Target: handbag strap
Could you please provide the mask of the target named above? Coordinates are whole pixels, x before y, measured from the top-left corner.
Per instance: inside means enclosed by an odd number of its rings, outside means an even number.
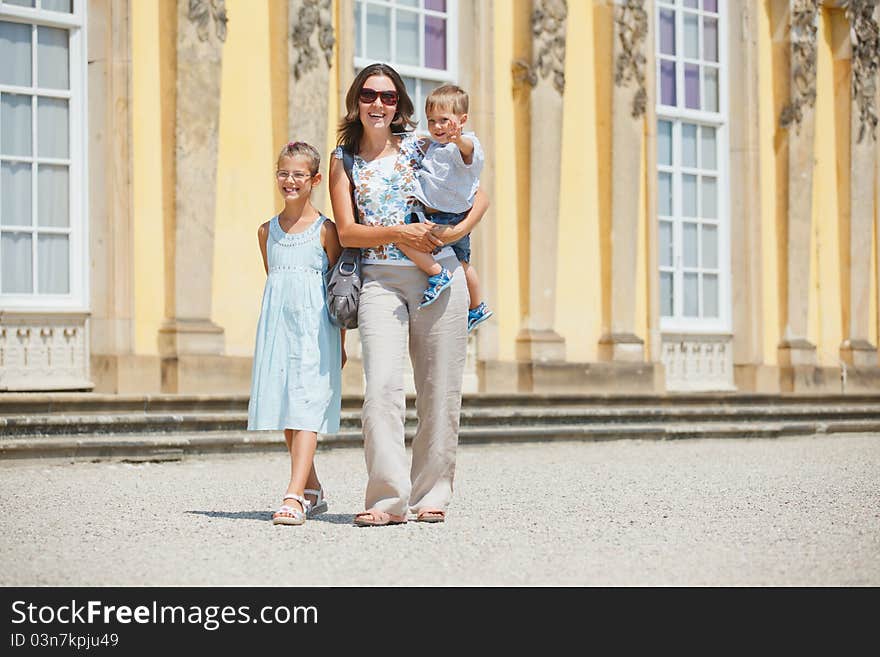
[[[357,208],[357,204],[354,191],[355,185],[353,178],[354,154],[345,147],[341,147],[343,165],[351,186],[351,194],[353,214],[356,223],[359,223],[358,219],[359,215]]]

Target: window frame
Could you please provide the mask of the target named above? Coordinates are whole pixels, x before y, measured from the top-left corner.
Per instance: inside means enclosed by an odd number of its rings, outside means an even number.
[[[390,9],[391,15],[390,31],[391,37],[389,48],[391,59],[381,60],[360,56],[357,50],[357,44],[366,45],[366,10],[362,15],[359,23],[355,20],[354,30],[360,34],[355,39],[353,70],[355,74],[370,64],[380,61],[393,67],[403,78],[407,77],[439,83],[456,83],[458,78],[458,0],[446,0],[447,5],[445,13],[424,8],[424,0],[420,0],[417,7],[402,6],[388,0],[353,0],[353,9],[360,7],[373,6]],[[424,53],[425,43],[424,16],[428,15],[446,18],[446,70],[397,63],[393,60],[396,53],[396,13],[398,8],[402,8],[406,11],[416,11],[420,17],[419,41],[420,53]],[[416,116],[420,121],[420,128],[427,129],[423,124],[424,100],[422,94],[413,90],[412,97]]]
[[[4,161],[28,162],[32,164],[31,189],[31,202],[32,268],[34,289],[32,293],[0,293],[0,309],[20,311],[88,311],[89,299],[89,262],[88,189],[86,173],[88,134],[87,109],[88,96],[87,83],[87,0],[72,0],[72,12],[68,13],[8,4],[0,0],[0,20],[30,25],[34,34],[38,26],[66,29],[69,35],[69,90],[45,90],[38,87],[36,73],[36,35],[32,36],[31,48],[32,84],[28,87],[0,84],[0,92],[28,95],[31,99],[40,97],[63,98],[68,100],[69,155],[67,159],[41,158],[35,148],[38,127],[37,118],[37,103],[31,101],[31,136],[32,152],[29,157],[3,156]],[[40,228],[37,224],[39,181],[35,164],[40,162],[65,164],[68,168],[68,197],[69,229]],[[38,260],[36,234],[69,234],[69,292],[65,294],[42,294],[37,292]]]
[[[657,258],[656,283],[660,289],[660,273],[673,271],[673,316],[658,315],[661,332],[678,333],[727,334],[732,331],[730,182],[729,153],[729,121],[728,6],[726,0],[718,0],[717,16],[718,22],[718,112],[684,108],[684,64],[695,61],[684,56],[684,12],[695,11],[703,17],[702,3],[698,10],[685,8],[682,0],[654,0],[655,54],[656,98],[655,109],[657,134],[660,121],[667,120],[672,124],[672,165],[660,165],[658,157],[653,164],[655,179],[661,171],[672,172],[672,189],[673,215],[661,218],[673,224],[673,263],[671,267],[660,265],[659,240]],[[685,267],[683,261],[683,226],[688,220],[681,214],[683,173],[702,174],[706,169],[683,166],[681,127],[683,122],[716,128],[717,216],[715,220],[698,217],[699,225],[712,224],[717,225],[718,253],[718,317],[685,317],[684,312],[684,270],[706,272],[698,255],[698,267]],[[660,8],[675,10],[676,107],[661,104],[660,83],[661,49],[660,36]],[[698,302],[701,313],[703,304],[702,276],[698,283]],[[654,217],[659,235],[661,216],[657,203]],[[699,236],[697,242],[698,254],[702,248],[702,240]],[[705,92],[705,86],[701,80],[701,97]],[[698,203],[702,191],[698,184]],[[702,49],[702,29],[699,44]],[[699,153],[700,141],[698,137],[697,149]],[[660,298],[659,308],[664,304]]]

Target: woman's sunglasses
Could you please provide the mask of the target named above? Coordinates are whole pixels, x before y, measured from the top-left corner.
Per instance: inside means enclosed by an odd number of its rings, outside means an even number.
[[[398,104],[398,93],[395,91],[379,91],[369,88],[362,88],[359,94],[359,99],[361,103],[370,104],[374,102],[378,96],[384,106],[393,106]]]

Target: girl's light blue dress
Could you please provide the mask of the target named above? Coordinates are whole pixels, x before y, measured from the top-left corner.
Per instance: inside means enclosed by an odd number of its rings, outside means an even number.
[[[341,350],[339,329],[331,324],[327,311],[324,276],[330,264],[320,241],[321,225],[328,219],[322,215],[308,229],[298,234],[289,234],[283,231],[276,216],[271,219],[267,244],[268,272],[257,329],[248,417],[248,430],[281,430],[286,428],[336,434],[339,430],[341,398]]]

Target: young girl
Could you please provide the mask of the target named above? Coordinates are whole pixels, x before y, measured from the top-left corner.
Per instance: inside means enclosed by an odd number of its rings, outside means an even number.
[[[277,160],[276,183],[285,205],[281,213],[259,227],[258,240],[267,276],[257,329],[248,417],[248,430],[283,430],[291,461],[290,480],[280,508],[273,516],[273,524],[298,525],[328,509],[313,463],[318,433],[335,433],[339,430],[341,399],[341,369],[345,362],[344,333],[331,324],[326,308],[324,274],[336,261],[341,251],[335,224],[313,207],[310,201],[311,190],[321,182],[320,157],[315,148],[303,142],[290,142],[282,149]]]

